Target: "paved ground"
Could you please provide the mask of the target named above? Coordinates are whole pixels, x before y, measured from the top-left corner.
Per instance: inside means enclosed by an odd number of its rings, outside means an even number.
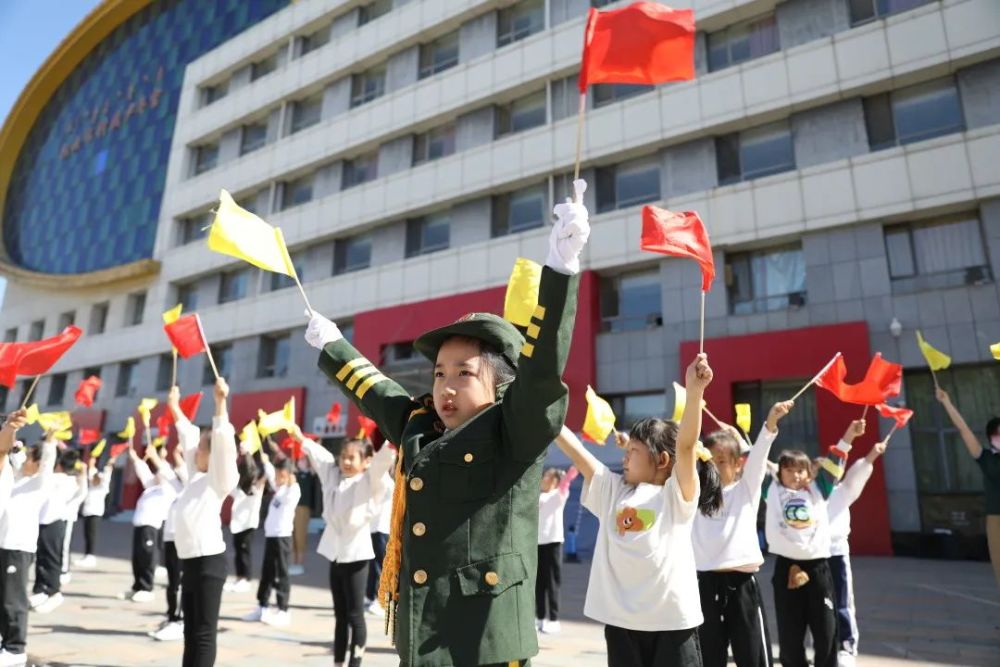
[[[1000,592],[988,564],[892,558],[856,558],[854,563],[862,637],[859,663],[862,667],[893,666],[901,664],[1000,665]],[[141,605],[116,600],[114,595],[131,583],[128,560],[130,526],[106,522],[103,527],[104,553],[97,571],[76,571],[73,582],[65,588],[67,603],[49,615],[32,614],[28,648],[35,665],[106,667],[180,665],[181,643],[162,644],[149,639],[145,633],[159,623],[165,604],[162,588],[158,588],[156,602]],[[217,663],[220,667],[258,665],[330,666],[333,619],[323,559],[311,552],[306,576],[293,579],[292,600],[293,626],[282,630],[238,620],[254,603],[254,594],[224,594]],[[606,664],[602,628],[581,617],[589,564],[567,564],[564,569],[564,632],[557,636],[541,636],[541,653],[532,663],[542,667],[586,667]],[[376,667],[399,664],[377,618],[369,621],[369,646],[365,664]],[[767,571],[761,575],[764,592],[770,590]],[[262,553],[262,544],[256,544],[255,559]],[[313,534],[309,543],[313,550],[317,539]]]

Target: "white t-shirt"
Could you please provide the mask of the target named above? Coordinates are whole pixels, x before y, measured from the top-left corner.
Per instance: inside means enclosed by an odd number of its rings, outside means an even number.
[[[157,529],[163,526],[171,507],[177,496],[176,488],[168,482],[161,482],[151,471],[145,461],[137,461],[134,467],[137,476],[142,484],[144,489],[137,502],[132,521],[133,527],[148,526]]]
[[[771,552],[793,560],[812,560],[830,557],[830,533],[827,501],[814,481],[802,490],[793,490],[783,486],[775,475],[768,489],[766,497],[767,506],[765,527],[767,541]]]
[[[39,473],[29,477],[16,478],[9,462],[0,471],[0,549],[36,553],[39,530],[39,518],[46,499],[52,473],[45,474]]]
[[[761,484],[767,473],[768,454],[777,434],[762,428],[754,446],[747,457],[741,478],[723,489],[723,505],[715,516],[706,516],[699,512],[695,518],[693,530],[693,543],[696,563],[698,571],[733,570],[756,572],[764,561],[759,545],[757,533],[757,517],[761,494]]]
[[[685,501],[673,475],[663,487],[649,484],[627,485],[621,476],[601,465],[583,487],[582,504],[598,518],[600,524],[585,602],[584,614],[600,623],[637,631],[664,631],[690,629],[701,625],[703,621],[691,535],[699,489],[691,501]]]
[[[264,527],[265,537],[292,537],[296,508],[301,497],[301,486],[293,480],[293,484],[277,487],[275,481],[275,470],[271,462],[265,462],[264,469],[268,482],[274,492],[269,505]]]
[[[230,494],[233,499],[229,528],[234,535],[248,530],[253,530],[259,528],[260,514],[263,497],[263,489],[256,485],[252,494],[248,495],[239,487]]]
[[[112,475],[110,471],[101,471],[97,473],[99,481],[98,485],[88,485],[87,494],[82,506],[82,512],[83,516],[103,516],[105,512],[106,498],[109,493]]]
[[[830,551],[832,556],[839,556],[848,555],[850,551],[848,539],[851,529],[851,522],[850,507],[860,496],[865,486],[873,473],[873,465],[865,459],[861,459],[848,469],[841,484],[834,489],[828,499],[828,511],[831,540],[831,546]]]

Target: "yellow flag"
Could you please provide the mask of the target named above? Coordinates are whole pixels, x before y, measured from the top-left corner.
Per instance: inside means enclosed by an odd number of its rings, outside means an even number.
[[[736,420],[736,425],[746,433],[750,432],[752,422],[751,415],[751,408],[749,404],[745,403],[735,404]]]
[[[686,404],[686,388],[678,384],[677,382],[673,382],[673,386],[675,393],[675,406],[672,420],[679,423],[683,415]],[[703,410],[707,403],[702,399],[701,404]]]
[[[270,225],[252,213],[238,206],[226,190],[221,190],[218,210],[209,232],[208,245],[210,250],[241,259],[265,270],[294,277],[296,273],[280,229]]]
[[[153,398],[142,398],[138,407],[138,411],[142,419],[144,425],[148,428],[150,423],[150,416],[151,411],[158,403],[157,399]]]
[[[293,425],[295,424],[295,400],[293,395],[286,403],[283,410],[283,414],[284,418],[288,424]]]
[[[265,437],[282,430],[288,430],[295,424],[290,422],[286,417],[285,409],[271,413],[265,413],[261,410],[258,411],[258,430],[260,434]]]
[[[177,304],[176,306],[163,313],[162,316],[164,324],[168,325],[174,323],[182,315],[183,304]]]
[[[916,334],[919,347],[929,366],[932,371],[938,371],[948,368],[951,362],[951,358],[933,347],[923,339],[921,332],[917,329]]]
[[[60,412],[42,413],[38,415],[37,421],[44,431],[64,431],[72,429],[72,420],[69,411],[62,411]]]
[[[96,460],[103,452],[106,446],[106,439],[101,439],[97,444],[91,451],[91,457]]]
[[[251,455],[254,454],[262,448],[260,436],[255,422],[251,421],[241,430],[239,439],[247,453]]]
[[[1000,360],[1000,342],[990,346],[990,350],[995,360]]]
[[[542,267],[533,261],[518,257],[515,262],[507,287],[504,306],[504,318],[514,324],[523,327],[529,327],[531,317],[537,305]]]
[[[33,424],[37,422],[40,415],[39,410],[37,404],[33,404],[28,406],[26,410],[26,424]]]
[[[128,417],[125,428],[122,432],[119,432],[119,436],[126,439],[134,437],[136,431],[135,428],[135,421],[133,417]]]
[[[604,399],[597,395],[589,385],[586,390],[587,411],[583,428],[583,433],[594,442],[603,445],[615,426],[615,416],[611,407]]]
[[[166,444],[167,439],[166,436],[160,436],[153,439],[151,443],[155,448],[159,448]]]
[[[71,429],[53,432],[53,438],[63,441],[67,441],[73,438],[73,433]]]

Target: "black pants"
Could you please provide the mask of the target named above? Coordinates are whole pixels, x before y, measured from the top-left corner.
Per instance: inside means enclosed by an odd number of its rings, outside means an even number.
[[[183,667],[212,667],[215,663],[217,647],[217,629],[223,588],[226,578],[226,565],[224,553],[210,556],[182,560],[182,588],[181,593],[184,623],[184,640]]]
[[[377,598],[382,569],[382,565],[385,555],[388,538],[388,535],[380,532],[372,532],[371,538],[374,554],[374,558],[369,569],[367,583],[366,598],[370,600],[376,600]]]
[[[97,541],[98,530],[102,517],[98,516],[85,516],[83,521],[84,531],[85,555],[89,556],[95,554]]]
[[[837,654],[836,639],[837,627],[832,578],[827,559],[796,561],[778,555],[772,579],[779,639],[780,659],[783,667],[806,667],[807,663],[804,643],[807,626],[812,635],[815,654],[814,667],[837,667]],[[809,577],[809,583],[793,591],[788,588],[788,570],[793,565],[798,565]]]
[[[158,529],[150,526],[135,526],[133,530],[132,549],[133,591],[153,591],[158,552],[157,548]]]
[[[605,634],[609,667],[700,667],[702,663],[697,628],[683,630],[646,632],[625,629],[614,626],[605,625]]]
[[[182,615],[178,603],[178,596],[181,586],[181,580],[182,576],[181,567],[181,562],[178,556],[175,543],[174,541],[165,541],[165,567],[167,571],[168,582],[166,591],[167,607],[167,616],[169,622],[178,622],[182,620]]]
[[[546,602],[548,609],[548,619],[554,621],[558,620],[561,582],[562,549],[563,543],[552,543],[538,546],[538,560],[536,584],[536,618],[541,620],[546,618]]]
[[[63,541],[65,537],[66,521],[56,521],[50,524],[39,526],[39,532],[35,565],[35,581],[32,593],[44,593],[50,596],[60,592],[61,588],[60,577],[62,569]]]
[[[28,629],[29,602],[28,597],[28,577],[34,555],[28,552],[0,549],[0,639],[0,647],[10,653],[21,654],[25,652]]]
[[[251,547],[254,529],[247,530],[232,534],[232,539],[234,551],[234,558],[235,574],[238,579],[250,579],[252,574]]]
[[[830,556],[829,563],[834,587],[837,617],[838,639],[838,651],[842,650],[856,656],[858,652],[859,631],[856,616],[853,585],[853,577],[850,559],[849,555]]]
[[[364,615],[364,598],[369,560],[346,563],[332,562],[330,566],[330,586],[333,599],[335,619],[334,648],[334,663],[343,663],[350,643],[351,655],[351,667],[360,666],[361,656],[357,650],[366,648],[367,638],[367,630]]]
[[[277,606],[282,611],[287,611],[290,588],[290,583],[288,571],[291,551],[292,537],[267,537],[265,541],[265,549],[257,595],[258,604],[262,607],[268,607],[272,587],[275,591]]]
[[[703,663],[707,667],[725,667],[728,661],[728,649],[731,644],[735,664],[739,667],[769,667],[773,663],[765,613],[757,581],[753,574],[738,572],[698,572],[701,605],[705,621],[698,631]]]

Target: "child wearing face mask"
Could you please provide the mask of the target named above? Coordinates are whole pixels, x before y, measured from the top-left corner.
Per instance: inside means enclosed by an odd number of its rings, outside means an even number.
[[[938,388],[936,395],[959,434],[965,447],[982,471],[985,495],[987,540],[990,558],[998,584],[1000,584],[1000,417],[995,417],[989,420],[986,426],[987,447],[982,446],[962,416],[952,403],[949,395],[945,390]]]
[[[766,667],[773,662],[762,600],[755,574],[764,562],[757,538],[757,519],[763,481],[767,473],[768,456],[778,432],[778,422],[790,412],[795,403],[790,401],[774,404],[756,441],[744,460],[741,450],[742,436],[728,430],[714,432],[706,438],[705,445],[712,454],[712,463],[718,470],[721,478],[723,499],[720,512],[715,515],[698,514],[694,519],[693,542],[704,623],[698,630],[703,663],[707,667],[726,667],[730,645],[737,667]]]
[[[718,470],[706,461],[711,455],[697,442],[701,426],[701,399],[713,376],[705,355],[700,353],[686,370],[687,402],[680,424],[659,419],[643,419],[632,426],[625,449],[622,475],[614,473],[592,456],[567,428],[555,440],[585,478],[581,502],[600,522],[584,610],[586,616],[604,624],[609,667],[652,667],[662,665],[701,666],[697,629],[703,620],[699,600],[691,529],[698,511],[709,515],[719,511],[722,492]]]
[[[865,433],[865,420],[855,420],[847,429],[842,439],[816,467],[805,453],[795,450],[784,450],[779,457],[777,473],[764,479],[763,496],[767,503],[765,529],[770,551],[777,556],[772,582],[774,593],[781,663],[785,667],[806,667],[805,634],[807,626],[813,636],[815,667],[837,667],[837,628],[834,587],[829,564],[831,538],[827,502],[836,483],[843,475],[843,466],[855,438]]]

